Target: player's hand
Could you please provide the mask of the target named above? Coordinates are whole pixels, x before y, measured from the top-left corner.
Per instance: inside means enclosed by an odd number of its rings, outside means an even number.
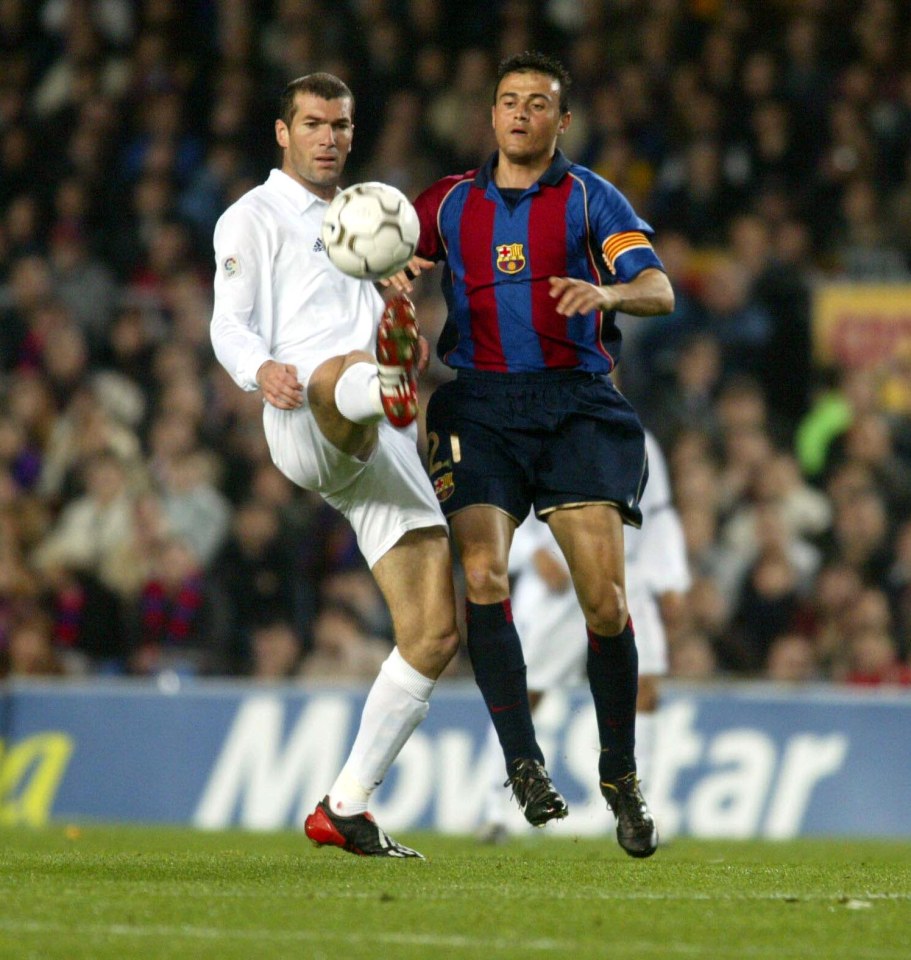
[[[557,300],[556,309],[559,314],[566,316],[588,313],[593,310],[610,311],[616,306],[610,287],[602,287],[583,280],[563,277],[550,277],[550,297]]]
[[[296,409],[302,406],[304,401],[303,386],[298,379],[295,365],[279,363],[273,360],[268,360],[261,365],[256,374],[256,379],[267,402],[279,409],[287,410]]]
[[[411,293],[413,289],[413,280],[425,270],[430,270],[435,266],[434,262],[414,255],[403,270],[379,282],[382,286],[387,287],[392,286],[398,293]]]

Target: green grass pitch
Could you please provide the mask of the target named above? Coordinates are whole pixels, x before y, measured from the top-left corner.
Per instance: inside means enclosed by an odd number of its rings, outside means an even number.
[[[0,958],[55,960],[162,958],[392,960],[494,960],[550,958],[630,960],[797,958],[816,956],[830,960],[908,960],[911,956],[911,844],[882,841],[807,840],[771,843],[674,840],[645,862],[628,859],[609,836],[602,839],[559,837],[557,827],[498,847],[480,847],[470,838],[411,833],[400,838],[426,853],[427,862],[362,859],[331,849],[315,849],[298,833],[198,832],[189,829],[87,825],[38,829],[0,828]]]

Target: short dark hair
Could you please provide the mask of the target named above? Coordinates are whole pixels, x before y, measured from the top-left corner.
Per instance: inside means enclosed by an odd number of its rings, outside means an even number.
[[[279,109],[279,118],[290,127],[295,107],[295,98],[298,93],[311,94],[325,100],[342,99],[347,99],[351,102],[353,114],[354,102],[354,97],[349,87],[340,79],[332,74],[324,72],[316,72],[298,78],[289,82],[284,89],[281,95]]]
[[[537,51],[526,51],[510,57],[500,62],[497,69],[494,91],[494,104],[500,83],[506,75],[513,73],[540,73],[551,77],[558,81],[560,85],[559,109],[561,113],[566,113],[569,109],[568,91],[572,81],[569,73],[565,67],[558,59]]]

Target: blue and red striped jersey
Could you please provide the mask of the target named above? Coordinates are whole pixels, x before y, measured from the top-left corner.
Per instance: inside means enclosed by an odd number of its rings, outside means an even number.
[[[551,369],[573,369],[602,373],[611,371],[619,358],[621,336],[613,314],[598,311],[566,317],[557,313],[548,289],[551,276],[577,278],[601,285],[632,281],[644,268],[664,269],[650,242],[651,227],[638,216],[620,191],[589,169],[572,163],[558,150],[551,165],[534,185],[522,193],[513,206],[503,198],[493,179],[496,153],[480,169],[442,179],[423,192],[414,203],[422,225],[417,255],[436,261],[447,261],[442,286],[449,312],[438,346],[439,356],[449,367],[508,372],[530,372]]]

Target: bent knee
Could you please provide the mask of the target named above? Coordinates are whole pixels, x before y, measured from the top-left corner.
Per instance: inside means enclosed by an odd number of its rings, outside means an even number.
[[[439,676],[458,652],[461,638],[454,624],[443,632],[432,632],[417,638],[399,638],[398,645],[403,656],[421,672],[435,680]]]
[[[509,584],[508,575],[505,570],[498,570],[486,564],[463,564],[466,596],[471,603],[484,604],[501,602],[509,596]]]
[[[432,647],[444,668],[454,658],[458,651],[461,640],[457,629],[454,627],[444,635],[432,643]]]
[[[629,612],[625,592],[622,587],[616,584],[612,584],[610,589],[606,590],[595,605],[585,606],[585,615],[588,626],[594,633],[600,636],[614,636],[622,632],[629,619]]]
[[[324,361],[315,368],[309,378],[307,386],[307,398],[312,407],[335,407],[335,391],[340,376],[349,368],[357,363],[368,363],[375,366],[375,360],[370,354],[363,351],[353,351],[344,355],[332,357]]]
[[[334,407],[334,394],[335,386],[343,364],[343,357],[333,357],[320,364],[311,374],[307,383],[307,399],[311,407]]]

